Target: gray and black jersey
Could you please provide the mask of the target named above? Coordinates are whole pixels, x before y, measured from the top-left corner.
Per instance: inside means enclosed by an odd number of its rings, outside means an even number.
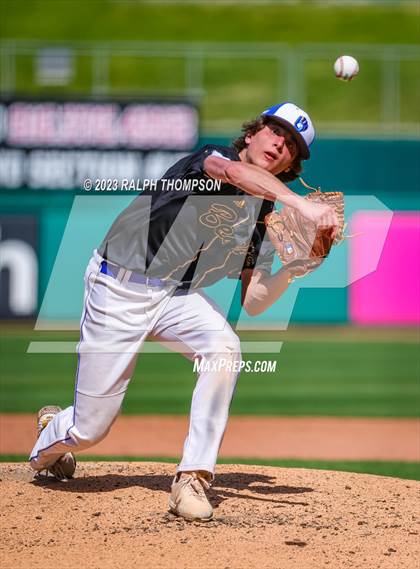
[[[109,262],[152,278],[157,278],[185,288],[196,288],[211,285],[224,277],[239,278],[243,269],[257,267],[270,273],[274,254],[274,250],[265,234],[264,216],[273,210],[273,202],[251,196],[235,186],[212,179],[204,171],[204,159],[212,154],[233,161],[241,160],[234,148],[217,145],[206,145],[201,149],[183,158],[173,165],[154,186],[150,185],[118,216],[105,237],[98,251]]]

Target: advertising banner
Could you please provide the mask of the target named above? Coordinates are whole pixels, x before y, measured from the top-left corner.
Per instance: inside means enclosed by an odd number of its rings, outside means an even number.
[[[109,101],[105,102],[79,101],[15,101],[0,103],[0,189],[45,189],[74,190],[82,188],[85,179],[148,179],[158,177],[184,153],[191,150],[198,141],[198,113],[196,108],[187,102],[146,103]]]
[[[15,318],[20,317],[29,318],[35,315],[37,307],[38,283],[38,226],[37,217],[30,215],[0,215],[0,318]]]

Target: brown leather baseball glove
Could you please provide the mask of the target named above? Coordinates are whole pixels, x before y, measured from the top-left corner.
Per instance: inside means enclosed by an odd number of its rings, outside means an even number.
[[[323,261],[328,255],[332,246],[342,241],[344,237],[344,196],[342,192],[322,192],[318,190],[306,195],[305,199],[320,203],[328,204],[335,210],[339,225],[333,238],[334,227],[317,227],[315,223],[305,218],[294,208],[286,206],[280,211],[273,211],[264,218],[269,237],[284,267],[288,269],[293,277],[302,277],[310,273],[320,266]]]

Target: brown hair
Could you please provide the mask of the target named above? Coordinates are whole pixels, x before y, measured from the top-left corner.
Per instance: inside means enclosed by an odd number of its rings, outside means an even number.
[[[255,134],[264,128],[267,124],[274,123],[278,124],[275,120],[268,117],[260,116],[254,120],[243,123],[242,128],[241,126],[242,135],[233,141],[233,146],[238,153],[249,145],[244,140],[247,136]],[[301,162],[302,160],[299,154],[298,154],[292,163],[289,169],[278,174],[276,177],[283,182],[289,182],[297,179],[300,175],[303,169]]]

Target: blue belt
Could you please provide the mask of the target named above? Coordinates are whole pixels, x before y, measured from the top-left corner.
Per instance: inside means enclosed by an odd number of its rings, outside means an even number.
[[[132,272],[128,280],[130,282],[149,285],[150,286],[163,287],[169,285],[166,281],[156,278],[150,278],[138,273]],[[100,272],[113,278],[116,280],[121,267],[112,264],[107,261],[102,261],[100,267]]]

